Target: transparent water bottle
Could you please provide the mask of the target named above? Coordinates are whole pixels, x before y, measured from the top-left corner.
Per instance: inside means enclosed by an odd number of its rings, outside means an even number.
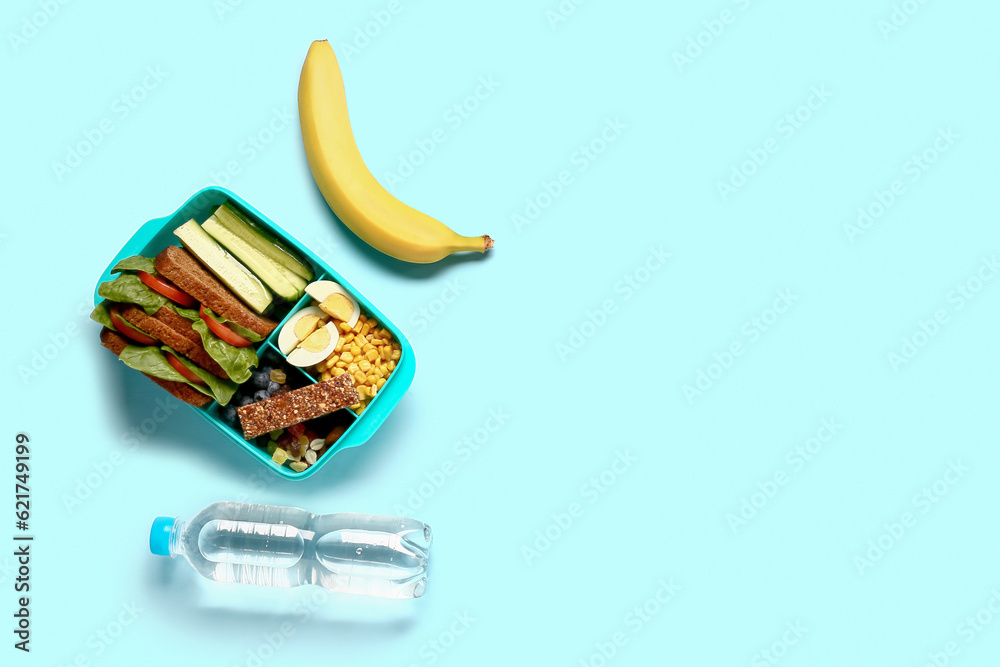
[[[414,519],[351,513],[317,515],[298,508],[226,502],[219,502],[209,506],[187,522],[171,517],[158,517],[153,522],[150,535],[150,549],[153,554],[174,557],[182,554],[200,574],[215,581],[285,587],[313,584],[338,592],[396,598],[417,598],[423,594],[426,586],[431,531],[429,526]]]

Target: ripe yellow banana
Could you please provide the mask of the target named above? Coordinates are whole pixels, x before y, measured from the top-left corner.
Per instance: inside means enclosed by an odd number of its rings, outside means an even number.
[[[313,41],[303,65],[298,88],[298,105],[305,152],[316,183],[334,212],[355,234],[378,250],[397,259],[418,263],[435,262],[455,252],[464,251],[484,252],[494,246],[490,236],[461,236],[442,223],[400,202],[381,186],[366,166],[357,147],[349,120],[344,83],[337,59],[329,41]]]

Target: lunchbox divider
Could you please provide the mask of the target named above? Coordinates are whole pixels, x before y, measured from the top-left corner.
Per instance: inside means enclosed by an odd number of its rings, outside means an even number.
[[[304,294],[290,309],[281,320],[278,325],[264,340],[264,344],[269,344],[277,351],[277,338],[283,326],[293,314],[302,308],[308,305],[311,300],[310,295]]]

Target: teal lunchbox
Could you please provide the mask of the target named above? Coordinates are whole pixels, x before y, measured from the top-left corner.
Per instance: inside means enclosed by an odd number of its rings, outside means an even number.
[[[399,328],[337,272],[310,250],[241,198],[225,188],[212,186],[200,190],[171,215],[150,220],[141,226],[112,259],[95,287],[94,298],[95,306],[103,300],[97,293],[100,284],[113,279],[111,269],[122,259],[135,255],[154,256],[169,245],[181,245],[172,231],[190,219],[204,220],[221,204],[228,201],[238,207],[244,214],[300,253],[312,266],[315,280],[332,280],[344,287],[356,300],[365,314],[373,317],[388,330],[401,347],[400,358],[384,385],[359,416],[346,409],[339,411],[351,420],[342,436],[314,463],[301,472],[276,464],[265,450],[243,437],[242,433],[228,425],[220,416],[221,407],[214,401],[201,408],[190,407],[243,450],[277,474],[288,479],[299,480],[312,476],[340,450],[365,444],[397,404],[412,382],[415,371],[415,360],[412,347]],[[271,334],[261,342],[253,344],[259,356],[263,356],[266,347],[279,358],[286,358],[277,347],[277,337],[284,323],[297,311],[310,303],[311,297],[304,295],[284,316]],[[291,372],[300,373],[306,383],[318,382],[303,369],[289,365]]]

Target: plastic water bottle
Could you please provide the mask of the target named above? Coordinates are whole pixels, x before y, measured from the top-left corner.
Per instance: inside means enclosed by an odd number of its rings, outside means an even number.
[[[152,554],[174,557],[182,554],[200,574],[215,581],[285,587],[313,584],[338,592],[396,598],[417,598],[423,594],[426,586],[431,531],[429,526],[414,519],[351,513],[317,515],[298,508],[226,502],[219,502],[209,506],[187,522],[171,517],[157,517],[152,524],[149,543]]]

